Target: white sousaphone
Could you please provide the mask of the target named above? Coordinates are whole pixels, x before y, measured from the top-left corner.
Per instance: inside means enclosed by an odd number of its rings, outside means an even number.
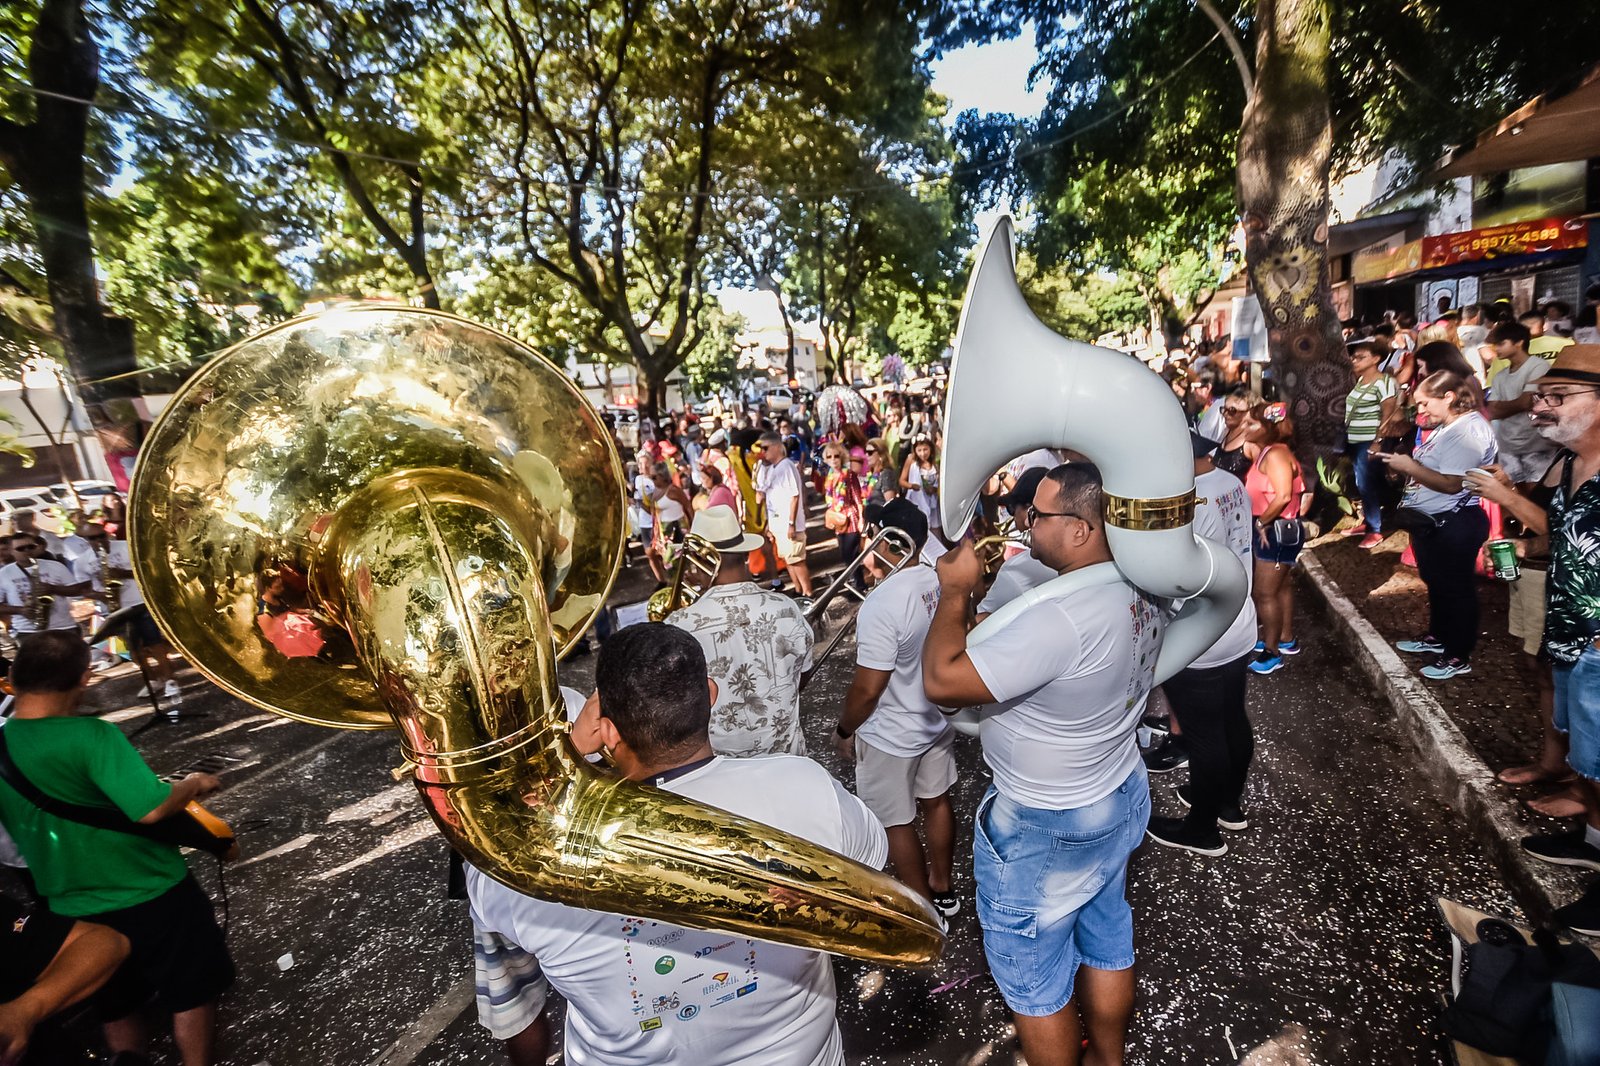
[[[1157,685],[1190,664],[1226,631],[1242,607],[1248,588],[1243,566],[1228,548],[1194,533],[1193,454],[1183,410],[1165,381],[1137,360],[1121,352],[1063,338],[1038,319],[1026,303],[1015,276],[1011,219],[1001,218],[980,251],[965,297],[950,377],[940,471],[942,528],[959,536],[970,524],[982,485],[1010,459],[1038,448],[1067,448],[1088,456],[1101,471],[1106,499],[1105,528],[1115,566],[1125,580],[1155,597],[1183,601],[1183,607],[1167,627],[1155,670]],[[968,636],[968,646],[981,644],[1031,606],[1105,580],[1102,567],[1099,575],[1075,571],[1029,590],[989,616]],[[957,726],[971,732],[986,709],[958,713]]]

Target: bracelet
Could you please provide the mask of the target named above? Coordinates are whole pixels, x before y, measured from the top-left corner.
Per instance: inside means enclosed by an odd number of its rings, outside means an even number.
[[[835,733],[837,738],[841,740],[847,740],[852,738],[855,731],[845,732],[841,723],[841,725],[836,726]]]

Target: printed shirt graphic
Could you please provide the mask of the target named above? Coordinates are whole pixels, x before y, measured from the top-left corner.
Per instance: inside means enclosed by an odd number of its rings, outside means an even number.
[[[814,634],[798,606],[787,597],[760,589],[751,582],[712,587],[693,604],[673,613],[666,621],[694,635],[705,652],[709,674],[720,688],[712,710],[710,732],[714,751],[736,757],[781,753],[803,755],[807,752],[799,721],[799,680],[811,665]]]
[[[741,934],[694,930],[662,922],[540,901],[499,884],[468,865],[468,889],[476,925],[507,937],[535,957],[550,984],[568,1000],[565,1055],[572,1066],[733,1066],[752,1062],[769,1066],[842,1066],[844,1061],[835,1019],[836,996],[831,961],[824,953],[755,940]],[[815,762],[794,756],[778,755],[746,759],[720,759],[664,784],[665,789],[747,816],[880,869],[887,858],[887,835],[870,811]]]
[[[1543,640],[1545,649],[1554,661],[1573,664],[1600,633],[1600,475],[1579,486],[1570,502],[1567,498],[1567,466],[1564,462],[1562,484],[1557,489],[1549,510],[1551,559],[1547,580],[1548,602]]]

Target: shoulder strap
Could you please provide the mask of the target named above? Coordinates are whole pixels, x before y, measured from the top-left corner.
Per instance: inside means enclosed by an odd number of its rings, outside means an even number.
[[[5,729],[0,728],[0,778],[36,807],[54,816],[94,828],[114,831],[147,838],[146,827],[129,819],[119,811],[70,803],[50,796],[42,791],[20,771],[11,756]]]

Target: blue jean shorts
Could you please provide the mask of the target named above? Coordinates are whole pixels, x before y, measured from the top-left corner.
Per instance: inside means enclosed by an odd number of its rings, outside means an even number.
[[[1256,525],[1253,542],[1254,557],[1258,560],[1287,567],[1294,565],[1303,546],[1304,536],[1304,525],[1297,519],[1281,520],[1291,524],[1293,543],[1285,543],[1280,540],[1277,521]]]
[[[1568,763],[1575,772],[1591,780],[1600,780],[1600,652],[1591,645],[1585,649],[1575,664],[1555,663],[1553,669],[1554,691],[1553,721],[1556,728],[1568,736],[1569,744]]]
[[[1128,857],[1141,842],[1150,812],[1149,782],[1142,764],[1107,796],[1086,807],[1059,811],[1024,807],[1004,797],[991,786],[977,809],[974,839],[977,908],[988,964],[1009,1008],[1023,1016],[1048,1016],[1062,1009],[1072,997],[1079,964],[1105,970],[1123,970],[1134,965],[1132,912],[1124,893]]]

